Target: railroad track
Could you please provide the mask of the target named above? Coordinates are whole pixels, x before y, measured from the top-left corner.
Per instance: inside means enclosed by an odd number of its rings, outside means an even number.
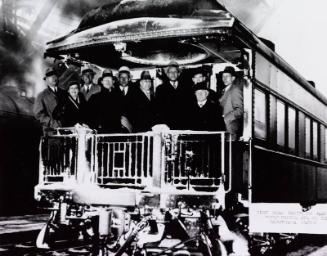
[[[51,249],[38,249],[35,245],[35,241],[29,241],[27,242],[19,243],[5,244],[0,246],[0,255],[9,256],[21,256],[19,255],[26,256],[54,256],[77,255],[92,255],[92,245],[79,242],[73,243],[65,241],[57,241],[55,247]]]

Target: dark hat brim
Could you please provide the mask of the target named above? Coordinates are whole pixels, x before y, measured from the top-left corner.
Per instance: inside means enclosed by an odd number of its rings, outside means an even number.
[[[46,80],[46,78],[54,75],[57,75],[55,71],[49,71],[51,72],[47,72],[44,77],[43,79]]]
[[[90,73],[95,74],[95,72],[91,69],[86,69],[82,71],[82,75],[84,75],[86,73]]]

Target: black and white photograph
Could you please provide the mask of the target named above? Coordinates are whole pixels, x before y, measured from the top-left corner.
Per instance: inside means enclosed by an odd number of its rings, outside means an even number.
[[[326,2],[321,0],[31,0],[0,0],[0,255],[13,256],[242,256],[327,256],[327,73],[324,69],[327,58]]]

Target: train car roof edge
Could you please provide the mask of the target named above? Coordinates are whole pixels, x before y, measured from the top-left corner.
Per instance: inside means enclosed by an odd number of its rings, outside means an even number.
[[[301,75],[277,53],[271,49],[264,43],[249,29],[240,21],[236,17],[235,19],[234,28],[241,36],[246,37],[250,40],[249,42],[253,45],[249,45],[267,58],[273,63],[277,66],[305,89],[327,106],[327,99],[325,95],[324,95],[315,88]]]

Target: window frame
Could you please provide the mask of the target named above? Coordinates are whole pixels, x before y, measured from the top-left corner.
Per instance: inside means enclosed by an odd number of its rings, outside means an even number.
[[[269,106],[269,96],[268,98],[269,93],[265,90],[261,88],[255,87],[253,91],[253,97],[254,95],[253,104],[253,138],[261,142],[266,142],[268,141],[270,136],[269,127],[269,115],[270,111]],[[255,100],[256,96],[255,97],[256,91],[256,90],[263,94],[264,95],[265,117],[265,138],[257,136],[256,129],[256,118],[255,114],[256,108]]]

